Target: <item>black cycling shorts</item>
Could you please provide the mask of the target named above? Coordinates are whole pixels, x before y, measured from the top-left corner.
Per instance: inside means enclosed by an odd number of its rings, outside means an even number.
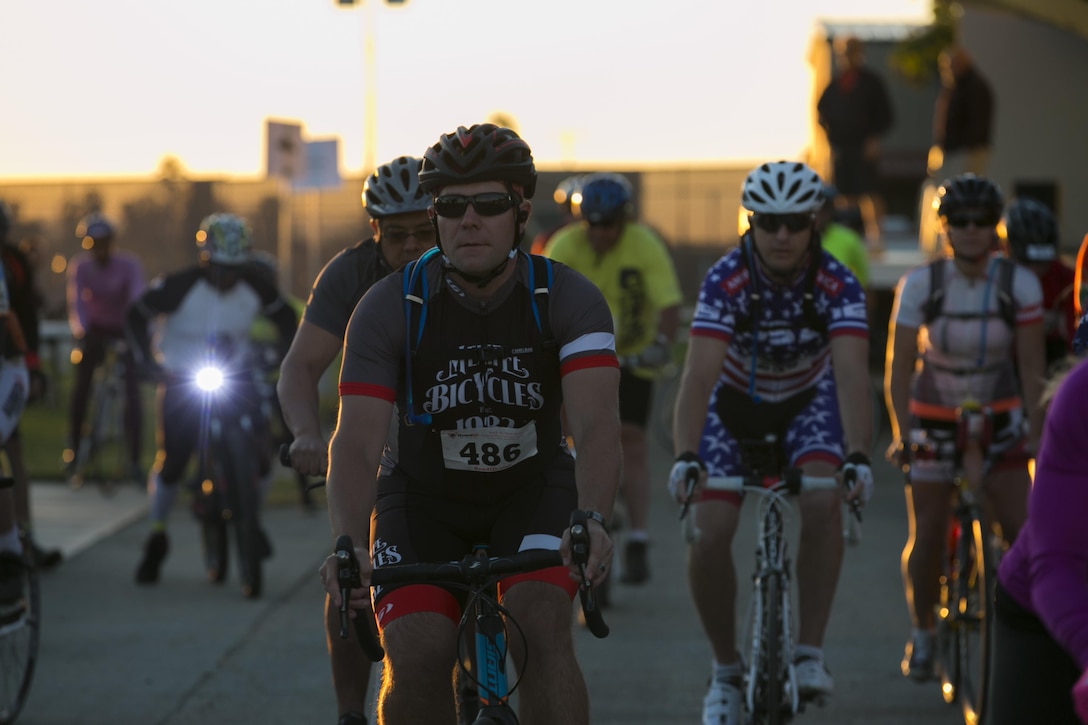
[[[556,454],[546,472],[517,490],[482,505],[410,481],[396,468],[392,474],[379,477],[377,498],[371,524],[372,537],[371,552],[373,566],[460,560],[478,544],[485,544],[491,556],[509,555],[525,549],[557,549],[578,501],[574,475],[574,460],[566,453]],[[465,592],[429,585],[406,585],[375,590],[374,607],[379,626],[385,626],[395,618],[419,611],[430,611],[443,614],[458,622],[465,603]],[[532,580],[554,583],[567,591],[572,599],[577,587],[565,567],[555,567],[503,580],[507,587],[515,581]]]
[[[621,375],[619,387],[619,405],[620,419],[622,423],[629,423],[645,429],[649,420],[652,402],[654,385],[653,381],[638,377],[626,369],[621,368]]]

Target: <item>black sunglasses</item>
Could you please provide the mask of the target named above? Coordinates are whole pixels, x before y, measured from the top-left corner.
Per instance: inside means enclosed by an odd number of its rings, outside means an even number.
[[[946,217],[948,225],[955,228],[964,228],[972,223],[978,228],[995,227],[999,221],[999,216],[991,212],[978,212],[972,213],[960,212],[950,214]]]
[[[752,218],[754,225],[766,232],[775,233],[784,225],[789,233],[797,233],[812,226],[813,215],[809,213],[793,213],[791,214],[753,214]]]
[[[486,192],[470,196],[452,194],[435,197],[433,205],[437,216],[452,218],[461,218],[465,213],[470,203],[478,215],[483,216],[496,216],[505,212],[514,207],[515,201],[511,194],[497,192]]]

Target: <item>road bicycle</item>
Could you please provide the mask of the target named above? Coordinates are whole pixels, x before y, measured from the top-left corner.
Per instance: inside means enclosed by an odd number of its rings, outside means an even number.
[[[271,554],[270,545],[260,525],[259,513],[261,493],[258,471],[258,456],[266,455],[263,444],[266,425],[255,390],[255,380],[264,366],[243,353],[235,353],[229,342],[212,342],[201,368],[173,383],[188,387],[192,395],[200,397],[202,408],[198,438],[196,474],[192,481],[194,513],[200,522],[202,547],[206,572],[210,582],[221,583],[226,579],[229,565],[229,534],[233,532],[243,595],[247,598],[259,598],[263,589],[262,561]]]
[[[106,343],[102,361],[93,377],[90,402],[70,469],[68,479],[71,486],[78,489],[88,481],[97,484],[104,495],[112,494],[118,483],[133,475],[128,442],[125,437],[124,419],[126,366],[125,359],[127,348],[123,341],[112,340]]]
[[[477,702],[471,711],[460,711],[461,722],[473,725],[517,725],[518,719],[508,700],[517,687],[516,680],[511,686],[506,678],[507,644],[510,633],[518,631],[517,623],[499,601],[498,580],[508,576],[562,565],[560,553],[554,550],[528,550],[506,557],[489,557],[486,545],[477,545],[459,561],[381,566],[373,570],[370,583],[372,587],[417,583],[430,583],[461,589],[469,593],[469,603],[461,620],[458,643],[469,641],[464,635],[469,628],[474,630],[475,651],[465,652],[458,646],[458,674],[462,680],[466,679],[476,688]],[[335,551],[341,595],[341,637],[348,637],[348,617],[347,604],[351,589],[362,586],[350,536],[339,536]],[[589,536],[585,512],[574,511],[570,526],[572,559],[584,569],[589,553]],[[598,638],[606,637],[609,632],[591,588],[579,588],[580,601],[587,628]],[[375,662],[384,659],[384,652],[378,640],[373,623],[356,618],[356,634],[365,652]],[[517,670],[523,673],[525,662],[520,662]]]
[[[957,410],[954,462],[954,498],[941,577],[936,616],[936,668],[944,700],[949,704],[959,703],[966,725],[980,725],[984,720],[989,670],[989,661],[998,547],[985,519],[980,494],[980,483],[987,465],[983,455],[992,440],[993,411],[970,400]]]
[[[788,556],[785,528],[791,509],[787,497],[810,491],[836,489],[841,485],[837,476],[817,477],[804,475],[801,469],[783,466],[777,436],[770,434],[765,439],[740,441],[746,475],[709,477],[706,489],[758,495],[759,502],[753,587],[746,620],[742,658],[744,662],[743,689],[749,725],[778,725],[789,722],[812,699],[804,699],[799,694],[793,660],[795,627],[790,589],[790,560]],[[681,514],[685,538],[691,544],[700,536],[692,515],[688,517],[689,504],[685,504]],[[852,511],[860,522],[859,507],[853,506]],[[689,496],[695,481],[693,476],[689,481]],[[843,480],[848,489],[853,484],[853,480]]]
[[[22,588],[21,595],[13,602],[6,605],[0,604],[0,725],[14,723],[28,699],[39,651],[41,618],[41,600],[38,573],[29,537],[21,534],[22,546],[21,583]],[[11,477],[0,478],[0,488],[10,488],[15,483]]]

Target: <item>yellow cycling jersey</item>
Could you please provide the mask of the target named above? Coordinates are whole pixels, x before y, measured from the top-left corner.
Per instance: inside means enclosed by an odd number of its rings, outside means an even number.
[[[659,311],[682,303],[682,296],[671,256],[663,241],[649,228],[639,223],[627,222],[615,246],[601,255],[594,251],[587,236],[587,224],[580,222],[565,227],[553,236],[544,251],[545,255],[574,269],[589,279],[601,290],[613,316],[617,356],[621,357],[638,354],[656,339]]]
[[[868,255],[863,241],[859,235],[851,229],[836,223],[830,223],[821,235],[821,242],[824,249],[850,270],[864,288],[868,287],[869,281],[869,268]]]

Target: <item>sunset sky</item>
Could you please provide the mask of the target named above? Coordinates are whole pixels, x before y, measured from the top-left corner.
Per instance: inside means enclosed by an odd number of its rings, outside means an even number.
[[[742,3],[714,0],[412,0],[405,5],[340,8],[328,0],[3,0],[0,13],[5,39],[0,46],[0,179],[135,176],[153,173],[165,155],[176,156],[193,175],[255,176],[263,172],[265,118],[301,121],[308,138],[341,137],[340,172],[357,174],[364,160],[364,26],[369,21],[375,42],[376,157],[379,163],[401,154],[418,155],[442,133],[502,111],[516,119],[541,165],[581,163],[713,162],[795,156],[807,145],[810,79],[806,56],[816,19],[925,22],[931,0],[768,0]]]

